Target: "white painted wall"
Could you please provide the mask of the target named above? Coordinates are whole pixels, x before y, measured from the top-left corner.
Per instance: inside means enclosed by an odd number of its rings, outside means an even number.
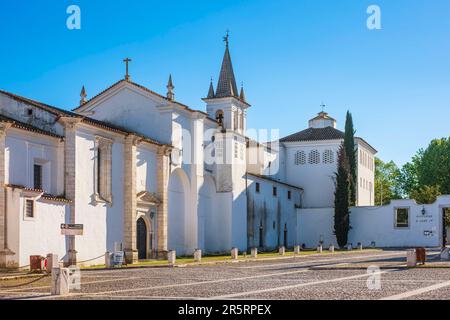
[[[349,234],[349,242],[355,246],[360,241],[364,246],[368,246],[374,241],[377,247],[413,247],[417,246],[426,247],[435,247],[440,246],[442,239],[442,207],[450,207],[450,196],[440,196],[434,204],[426,205],[418,205],[412,200],[393,200],[390,205],[379,207],[351,207],[350,222],[352,228]],[[307,247],[316,247],[322,235],[325,247],[332,243],[337,246],[336,239],[333,233],[333,226],[334,208],[310,208],[308,209],[298,209],[298,238],[300,244],[305,243]],[[408,228],[396,228],[394,224],[395,214],[395,207],[406,207],[410,208],[410,224]],[[425,208],[425,215],[422,214],[422,208]]]
[[[82,127],[77,131],[76,146],[77,150],[76,161],[76,223],[84,225],[84,235],[76,237],[76,250],[79,252],[77,257],[79,261],[91,259],[99,256],[103,254],[108,250],[114,250],[114,242],[123,242],[123,172],[123,144],[118,142],[113,144],[112,149],[112,204],[100,203],[94,202],[94,186],[95,180],[94,176],[95,154],[95,134],[99,133]],[[104,263],[104,258],[98,258],[97,260],[91,261],[87,264]],[[102,132],[103,136],[106,134]]]
[[[53,253],[58,254],[58,259],[63,259],[66,253],[66,242],[60,231],[60,224],[64,223],[68,217],[69,213],[69,206],[64,203],[53,202],[43,199],[39,199],[35,201],[35,214],[33,218],[26,217],[24,205],[26,199],[32,199],[28,197],[24,197],[23,189],[15,188],[8,188],[7,195],[8,206],[7,210],[8,246],[15,254],[13,257],[16,266],[25,266],[29,265],[31,255],[40,255],[45,257],[49,253]]]
[[[338,140],[330,140],[328,141],[298,142],[284,143],[286,150],[286,182],[304,188],[303,201],[304,208],[327,207],[334,206],[334,195],[335,187],[334,180],[337,167],[337,152],[341,142]],[[316,149],[320,155],[320,163],[316,164],[309,164],[308,159],[309,153]],[[306,156],[306,164],[296,165],[295,160],[296,152],[303,151]],[[324,163],[323,158],[325,150],[331,150],[333,155],[333,163]]]
[[[297,242],[297,214],[296,205],[299,206],[301,202],[301,190],[254,176],[248,174],[248,187],[247,191],[248,197],[248,210],[247,215],[248,231],[248,247],[264,247],[265,250],[272,250],[284,244],[284,230],[286,225],[287,233],[287,243],[288,247],[294,246]],[[260,243],[260,231],[261,222],[263,227],[263,244]],[[273,187],[277,187],[277,195],[273,196]],[[256,192],[256,183],[259,183],[260,191]],[[288,199],[288,191],[291,191],[291,199]]]
[[[63,144],[57,139],[42,135],[34,134],[13,128],[8,131],[6,139],[6,165],[8,169],[6,172],[6,183],[23,186],[29,188],[34,188],[34,183],[33,172],[35,163],[43,165],[43,175],[42,179],[44,192],[55,195],[62,195],[64,188],[63,171],[64,169],[62,165],[64,157],[63,150]]]
[[[371,150],[358,141],[357,144],[357,179],[358,185],[357,190],[358,206],[373,206],[375,203],[375,185],[374,181],[375,163],[374,164],[375,154]]]

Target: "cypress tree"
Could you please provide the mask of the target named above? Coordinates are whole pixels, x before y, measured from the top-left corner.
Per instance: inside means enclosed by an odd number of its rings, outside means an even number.
[[[335,205],[334,224],[334,231],[339,247],[343,248],[347,244],[348,238],[348,233],[351,228],[350,225],[349,199],[350,191],[350,181],[349,166],[344,146],[343,143],[340,147],[338,154],[338,166],[336,174],[336,185],[334,205]]]
[[[346,155],[349,168],[350,180],[350,206],[354,206],[356,203],[356,199],[357,177],[356,172],[357,166],[356,155],[355,142],[354,137],[355,131],[353,126],[353,122],[351,112],[347,111],[345,128],[344,145]]]

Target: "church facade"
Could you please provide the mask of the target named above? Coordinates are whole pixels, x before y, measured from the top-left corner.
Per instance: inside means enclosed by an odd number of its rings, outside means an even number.
[[[299,209],[332,207],[334,196],[334,174],[336,170],[338,149],[343,140],[343,132],[336,128],[336,121],[323,111],[310,120],[306,129],[275,141],[262,143],[247,137],[247,112],[250,107],[243,88],[238,89],[227,42],[216,89],[211,82],[206,99],[206,112],[193,109],[175,100],[174,85],[170,76],[165,96],[132,81],[129,75],[88,100],[83,86],[79,107],[69,111],[0,90],[0,268],[28,265],[30,255],[58,254],[68,265],[76,263],[102,264],[105,251],[124,250],[127,262],[132,263],[140,259],[164,258],[169,250],[176,250],[178,255],[191,255],[195,249],[201,249],[206,253],[228,252],[233,246],[242,251],[252,247],[271,250],[283,245],[289,248],[299,243]],[[357,206],[374,206],[374,157],[377,151],[362,138],[355,138],[358,157]],[[82,234],[62,233],[62,224],[82,228]]]

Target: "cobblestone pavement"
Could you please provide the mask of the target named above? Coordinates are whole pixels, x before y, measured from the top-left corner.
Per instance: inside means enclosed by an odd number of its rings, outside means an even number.
[[[450,265],[439,264],[439,268],[406,268],[406,251],[392,251],[360,252],[302,256],[276,260],[168,268],[149,268],[82,271],[82,289],[57,299],[288,299],[336,299],[340,300],[353,299],[450,299]],[[31,279],[25,279],[12,283],[0,282],[0,299],[56,299],[50,295],[50,277]],[[430,252],[430,257],[436,254]]]

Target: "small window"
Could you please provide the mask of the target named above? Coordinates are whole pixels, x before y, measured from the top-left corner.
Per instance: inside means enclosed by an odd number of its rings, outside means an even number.
[[[287,191],[287,196],[288,200],[291,200],[291,191]]]
[[[327,164],[331,164],[334,163],[334,154],[332,150],[325,150],[323,153],[323,163]]]
[[[319,164],[320,162],[320,154],[318,150],[313,150],[309,152],[308,163],[311,164]]]
[[[27,109],[27,114],[28,116],[32,116],[33,114],[33,109],[29,108],[31,109]]]
[[[409,208],[396,208],[395,211],[395,227],[398,228],[408,228],[409,226]]]
[[[255,189],[258,194],[260,191],[260,183],[256,183],[255,185]]]
[[[277,196],[277,187],[273,187],[273,196]]]
[[[25,205],[25,216],[28,218],[33,218],[34,216],[34,200],[26,200]]]
[[[33,183],[34,189],[42,190],[42,166],[37,164],[34,164],[33,175],[34,176]]]
[[[295,155],[295,165],[305,165],[306,163],[306,155],[304,151],[297,151]]]

